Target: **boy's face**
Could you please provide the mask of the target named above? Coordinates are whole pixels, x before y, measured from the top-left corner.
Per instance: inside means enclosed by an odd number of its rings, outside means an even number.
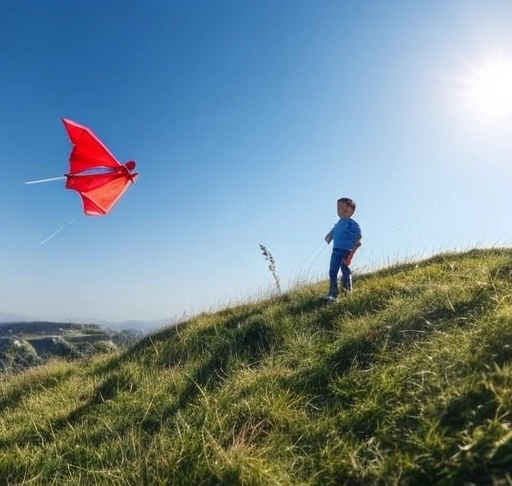
[[[342,219],[350,218],[354,213],[354,209],[349,205],[348,204],[343,202],[339,202],[337,205],[337,210],[338,216]]]

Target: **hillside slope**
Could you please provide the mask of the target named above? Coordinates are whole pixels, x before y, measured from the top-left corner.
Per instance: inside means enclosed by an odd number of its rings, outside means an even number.
[[[283,296],[202,315],[144,338],[126,353],[82,363],[56,361],[14,376],[4,376],[0,385],[0,485],[294,485],[512,485],[512,249],[492,249],[440,255],[425,261],[395,266],[355,279],[355,292],[330,305],[323,302],[326,282],[302,287]]]

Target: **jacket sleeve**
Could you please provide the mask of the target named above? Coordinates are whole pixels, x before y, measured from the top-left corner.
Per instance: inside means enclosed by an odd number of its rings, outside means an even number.
[[[355,241],[358,242],[361,240],[362,236],[361,229],[358,223],[354,221],[351,229],[352,230],[352,234],[354,238]]]

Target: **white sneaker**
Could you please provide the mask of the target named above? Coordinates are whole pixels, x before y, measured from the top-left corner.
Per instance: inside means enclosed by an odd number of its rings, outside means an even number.
[[[325,300],[329,302],[335,302],[337,300],[336,297],[335,297],[331,295],[328,295],[324,297]]]

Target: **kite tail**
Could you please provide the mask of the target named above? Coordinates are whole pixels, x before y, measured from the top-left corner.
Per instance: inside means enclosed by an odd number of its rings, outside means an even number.
[[[58,177],[48,178],[44,179],[31,181],[25,181],[24,184],[34,184],[52,181],[56,180],[60,180],[65,178],[65,176],[62,176]]]
[[[42,245],[44,244],[55,236],[63,230],[63,229],[72,224],[77,220],[79,216],[77,216],[72,220],[58,228],[57,230],[45,239],[39,243]]]

